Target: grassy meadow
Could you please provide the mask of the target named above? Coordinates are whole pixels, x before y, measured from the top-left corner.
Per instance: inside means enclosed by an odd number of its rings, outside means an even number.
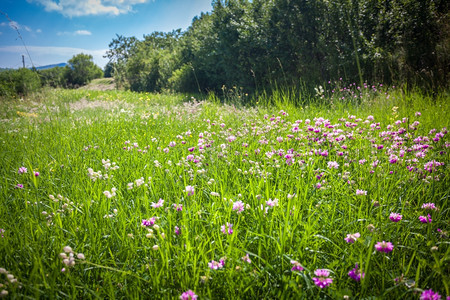
[[[137,93],[123,91],[47,90],[23,100],[1,100],[0,145],[0,229],[0,295],[13,299],[61,298],[94,299],[114,298],[189,299],[428,299],[437,293],[444,298],[450,296],[449,247],[449,207],[450,181],[449,156],[450,100],[446,93],[433,97],[392,87],[374,86],[339,86],[334,83],[317,91],[316,97],[304,99],[300,93],[278,92],[250,100],[251,105],[241,105],[246,95],[238,89],[228,89],[225,104],[213,96],[192,97],[181,95]]]

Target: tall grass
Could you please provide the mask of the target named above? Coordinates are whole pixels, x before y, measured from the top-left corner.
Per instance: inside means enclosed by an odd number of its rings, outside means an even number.
[[[109,91],[105,92],[50,90],[30,101],[2,103],[1,141],[0,226],[3,236],[0,240],[0,266],[16,278],[17,283],[0,273],[1,288],[14,298],[177,298],[190,289],[202,299],[241,298],[327,299],[348,298],[418,298],[422,291],[431,289],[444,297],[449,295],[448,249],[449,141],[447,132],[449,107],[448,94],[435,98],[394,88],[369,88],[359,99],[346,89],[332,93],[331,83],[322,93],[305,101],[300,93],[275,92],[270,100],[261,96],[255,107],[240,106],[238,89],[229,93],[231,102],[221,103],[211,94],[210,101],[198,101],[187,96]],[[313,280],[316,269],[328,269],[333,282],[327,287],[319,288]],[[76,258],[74,267],[65,264],[60,254],[69,245],[75,254],[82,253],[86,259]],[[381,241],[392,242],[394,249],[388,253],[376,251],[375,245]],[[348,273],[357,264],[365,275],[359,282],[351,279]],[[354,244],[346,242],[346,235],[360,233]],[[402,214],[401,222],[392,222],[389,217],[391,213]],[[157,226],[143,226],[141,221],[153,218]],[[226,223],[232,224],[232,234],[221,232]],[[430,214],[432,223],[422,223],[418,218]],[[438,209],[421,208],[426,203],[434,203]],[[304,269],[291,271],[294,260]],[[188,195],[186,186],[194,186],[195,194]],[[211,261],[219,262],[217,270],[210,267]],[[243,211],[239,212],[239,201],[243,201]]]

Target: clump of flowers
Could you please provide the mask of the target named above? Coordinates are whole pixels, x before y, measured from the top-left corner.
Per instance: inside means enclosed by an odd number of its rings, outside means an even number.
[[[27,168],[22,166],[22,168],[21,166],[18,170],[18,174],[22,174],[27,173]]]
[[[330,285],[333,281],[333,279],[329,277],[330,273],[328,270],[324,269],[318,269],[314,271],[314,274],[318,277],[314,277],[312,278],[314,282],[316,285],[317,286],[321,288],[324,288]]]
[[[233,232],[232,226],[234,225],[227,222],[226,225],[222,225],[221,227],[221,231],[224,235],[225,234],[231,235]]]
[[[59,254],[60,258],[62,259],[62,263],[67,267],[71,267],[75,266],[76,262],[76,259],[83,260],[85,259],[85,257],[83,253],[81,253],[75,254],[75,253],[70,246],[66,246],[63,248],[63,252]],[[62,267],[61,272],[65,272],[66,270],[67,269],[63,268]]]
[[[182,293],[182,295],[180,297],[181,300],[195,300],[199,297],[191,290],[189,290],[187,291]]]
[[[272,199],[274,200],[270,199],[266,201],[266,205],[270,207],[278,206],[279,205],[278,201],[280,201],[276,198]]]
[[[233,208],[232,206],[233,211],[237,211],[238,214],[242,212],[243,210],[244,212],[244,206],[245,206],[243,202],[239,200],[235,202],[233,202]]]
[[[223,268],[225,264],[225,260],[223,258],[218,261],[220,262],[217,262],[213,260],[212,261],[208,263],[208,267],[213,270],[223,269],[221,268]]]
[[[151,218],[147,220],[148,219],[143,219],[142,222],[142,226],[145,227],[149,227],[154,226],[156,221],[155,217],[153,217]]]
[[[348,276],[354,280],[358,282],[362,279],[360,278],[364,278],[365,274],[364,272],[360,272],[362,271],[358,268],[358,264],[356,264],[354,269],[353,269],[348,272]]]
[[[435,211],[439,210],[438,207],[436,207],[434,203],[424,203],[421,208],[423,209],[430,210],[435,210]]]
[[[104,191],[103,193],[107,198],[111,198],[115,196],[116,196],[116,190],[118,190],[114,187],[110,190],[112,191]]]
[[[250,264],[251,263],[251,259],[249,258],[249,254],[247,253],[246,255],[241,258],[244,262],[246,262]]]
[[[177,211],[182,211],[183,207],[183,205],[181,204],[173,204],[173,208]]]
[[[291,271],[303,271],[304,268],[301,265],[298,261],[292,260],[290,262],[292,265]]]
[[[398,222],[402,219],[402,215],[397,213],[391,213],[389,217],[390,220],[394,222]]]
[[[388,253],[392,251],[394,247],[392,243],[391,242],[387,242],[383,241],[381,242],[377,242],[375,246],[375,249],[380,252],[383,252]]]
[[[419,216],[419,221],[423,223],[431,223],[432,221],[432,219],[429,213],[427,216]]]
[[[21,286],[17,279],[14,275],[10,273],[4,268],[0,268],[0,274],[2,274],[6,275],[6,281],[5,279],[4,283],[0,283],[0,289],[2,289],[0,292],[0,297],[6,297],[9,293],[7,289],[9,285],[18,285],[20,289]]]
[[[440,295],[436,292],[435,292],[431,289],[427,290],[424,290],[421,295],[420,298],[420,300],[437,300],[441,299],[441,295]]]
[[[357,189],[356,191],[356,195],[363,195],[363,196],[367,195],[367,191]]]
[[[346,238],[343,239],[348,243],[354,243],[359,237],[360,239],[360,233],[356,233],[352,234],[347,234]]]

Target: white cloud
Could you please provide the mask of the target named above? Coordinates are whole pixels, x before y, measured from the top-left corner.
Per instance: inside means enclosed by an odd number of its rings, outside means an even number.
[[[105,15],[103,14],[115,15],[124,14],[132,11],[133,6],[137,4],[143,4],[152,0],[61,0],[57,1],[53,0],[27,0],[32,2],[36,2],[44,6],[45,10],[51,12],[57,12],[69,17],[76,17],[90,15]]]
[[[33,61],[35,66],[40,66],[57,63],[66,62],[75,55],[82,53],[92,55],[94,63],[103,68],[109,60],[103,57],[108,49],[102,49],[92,50],[79,48],[63,47],[52,47],[32,46],[28,46],[27,48]],[[25,54],[25,49],[21,46],[5,46],[0,48],[0,66],[9,67],[7,61],[3,62],[2,58],[8,59],[8,57],[21,57],[22,54]]]
[[[16,30],[24,30],[28,32],[32,32],[32,29],[28,26],[19,24],[18,22],[14,21],[10,21],[8,22],[4,22],[0,23],[0,26],[4,26],[2,27],[9,26],[11,29]]]
[[[74,32],[74,35],[92,35],[92,33],[90,31],[86,30],[78,30]]]

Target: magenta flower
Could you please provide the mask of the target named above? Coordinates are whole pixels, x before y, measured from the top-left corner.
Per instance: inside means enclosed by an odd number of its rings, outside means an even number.
[[[22,168],[21,166],[18,170],[18,174],[22,174],[27,173],[27,168],[22,166]]]
[[[221,227],[221,231],[224,235],[225,234],[231,235],[233,232],[232,226],[234,225],[227,222],[226,225],[222,225]]]
[[[430,214],[428,214],[426,218],[426,216],[419,216],[419,221],[423,223],[431,223],[432,221]]]
[[[20,184],[20,183],[16,185],[16,188],[21,189],[23,188],[23,184]]]
[[[181,234],[181,230],[180,229],[178,226],[175,226],[175,233],[176,235],[180,235]]]
[[[291,271],[303,271],[304,268],[301,265],[298,261],[292,260],[290,262],[293,266],[292,265]]]
[[[318,287],[323,288],[324,288],[330,285],[333,281],[333,279],[328,277],[330,274],[328,270],[324,269],[318,269],[313,273],[318,277],[314,277],[312,278],[314,282]]]
[[[362,279],[360,278],[364,278],[365,274],[366,273],[362,272],[361,271],[358,267],[358,263],[357,265],[356,263],[355,268],[348,272],[349,277],[358,282]]]
[[[223,268],[225,263],[223,259],[222,259],[218,262],[217,262],[213,260],[212,261],[208,263],[208,267],[214,270],[221,269]]]
[[[184,292],[180,297],[181,300],[195,300],[199,297],[191,290],[187,290],[189,291]]]
[[[438,209],[435,205],[434,203],[424,203],[421,208],[423,209],[432,210],[438,210]]]
[[[41,174],[40,173],[36,171],[35,173],[34,171],[34,176],[37,177]]]
[[[347,234],[347,236],[348,237],[344,238],[347,243],[353,243],[360,237],[360,233],[356,233],[354,234]]]
[[[420,298],[420,300],[437,300],[441,299],[441,297],[436,291],[436,293],[431,289],[427,290],[424,290],[421,295]]]
[[[153,217],[151,218],[147,220],[148,219],[143,219],[142,222],[142,226],[147,227],[153,226],[155,223],[156,222],[155,217]]]
[[[367,191],[357,189],[356,191],[356,195],[367,195]]]
[[[376,246],[375,244],[375,249],[380,252],[383,252],[388,253],[392,251],[394,246],[393,245],[391,242],[387,242],[383,241],[381,242],[377,242]]]
[[[391,213],[389,217],[390,220],[394,222],[398,222],[402,219],[402,215],[397,213]]]
[[[187,186],[186,185],[185,190],[188,194],[188,196],[190,196],[194,195],[195,191],[195,188],[192,186]]]
[[[333,169],[337,169],[339,168],[339,164],[335,161],[329,161],[327,164],[328,168],[332,169],[335,168]]]

